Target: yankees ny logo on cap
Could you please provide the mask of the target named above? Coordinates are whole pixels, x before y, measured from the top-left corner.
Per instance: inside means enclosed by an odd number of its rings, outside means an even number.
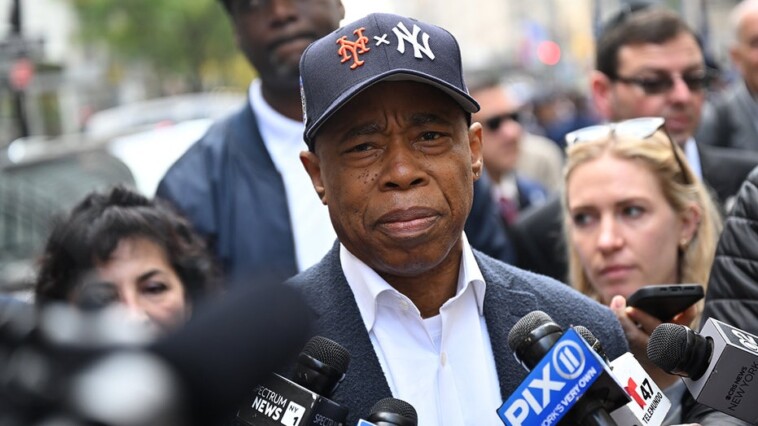
[[[304,53],[300,61],[301,87],[305,126],[304,140],[313,151],[313,138],[322,124],[347,102],[362,91],[381,81],[409,80],[432,85],[449,95],[469,113],[478,112],[479,106],[469,94],[462,77],[460,50],[457,41],[448,31],[436,26],[396,15],[379,13],[369,15],[353,23],[347,25],[311,44]]]

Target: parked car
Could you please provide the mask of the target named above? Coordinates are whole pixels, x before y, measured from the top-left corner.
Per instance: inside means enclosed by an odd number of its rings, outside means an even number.
[[[30,138],[14,141],[0,153],[0,293],[30,292],[34,277],[36,261],[42,250],[50,229],[50,225],[57,215],[64,214],[92,190],[103,190],[115,184],[135,185],[134,177],[125,163],[109,153],[104,144],[88,142],[81,135],[78,139],[72,135],[66,138]]]
[[[234,93],[212,92],[181,95],[138,102],[97,112],[89,119],[85,127],[85,135],[96,140],[107,140],[107,148],[109,152],[126,163],[134,175],[137,189],[144,194],[150,197],[154,196],[159,182],[169,167],[196,141],[201,137],[215,120],[239,108],[245,100],[244,94]]]

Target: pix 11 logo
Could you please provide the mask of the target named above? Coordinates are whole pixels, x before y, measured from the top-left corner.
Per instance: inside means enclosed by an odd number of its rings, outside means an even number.
[[[535,367],[511,396],[497,411],[501,419],[507,425],[521,426],[526,425],[551,425],[557,423],[600,375],[603,370],[601,362],[591,351],[573,329],[568,329]]]

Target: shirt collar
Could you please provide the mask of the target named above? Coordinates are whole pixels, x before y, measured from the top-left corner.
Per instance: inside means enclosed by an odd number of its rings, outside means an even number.
[[[391,286],[372,269],[349,251],[344,245],[340,244],[340,261],[344,274],[353,293],[366,328],[370,333],[375,322],[377,309],[378,299],[382,294],[389,293],[403,298],[407,298]],[[470,245],[465,234],[462,234],[463,252],[459,273],[457,291],[455,296],[443,304],[443,308],[447,304],[455,300],[471,285],[474,292],[479,316],[483,315],[484,296],[486,287],[483,276],[474,256]]]
[[[512,199],[516,199],[518,196],[518,189],[516,177],[515,173],[511,172],[503,175],[495,185],[492,186],[496,188],[498,199],[500,195]]]
[[[271,107],[265,100],[262,94],[262,85],[260,79],[254,79],[250,85],[248,93],[249,101],[252,109],[256,117],[259,126],[265,126],[267,131],[276,136],[276,140],[290,140],[293,134],[298,135],[302,134],[304,126],[303,122],[295,120],[283,115]],[[300,140],[298,141],[303,144],[304,149],[304,142]],[[299,142],[295,139],[295,143]]]
[[[692,170],[695,175],[702,180],[702,170],[698,148],[694,138],[690,137],[684,144],[684,150],[688,164]]]

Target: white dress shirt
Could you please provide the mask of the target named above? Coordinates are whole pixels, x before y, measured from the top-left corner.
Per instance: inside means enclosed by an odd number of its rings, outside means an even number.
[[[695,175],[702,181],[702,168],[700,160],[699,152],[694,138],[690,137],[684,144],[684,151],[689,165]]]
[[[463,238],[463,252],[456,295],[442,305],[438,316],[424,319],[410,299],[393,288],[373,270],[340,245],[340,263],[354,295],[363,320],[393,395],[411,404],[417,411],[420,426],[503,425],[495,412],[502,403],[494,358],[483,312],[483,303],[486,286],[464,233]],[[431,282],[418,285],[433,285]]]
[[[293,120],[277,112],[267,104],[262,95],[260,80],[256,79],[251,84],[249,91],[249,98],[265,146],[277,170],[281,175],[284,183],[298,269],[302,271],[320,261],[333,245],[336,235],[330,220],[327,207],[322,204],[314,189],[309,176],[305,170],[299,157],[300,152],[308,149],[303,139],[304,125],[301,121]]]

